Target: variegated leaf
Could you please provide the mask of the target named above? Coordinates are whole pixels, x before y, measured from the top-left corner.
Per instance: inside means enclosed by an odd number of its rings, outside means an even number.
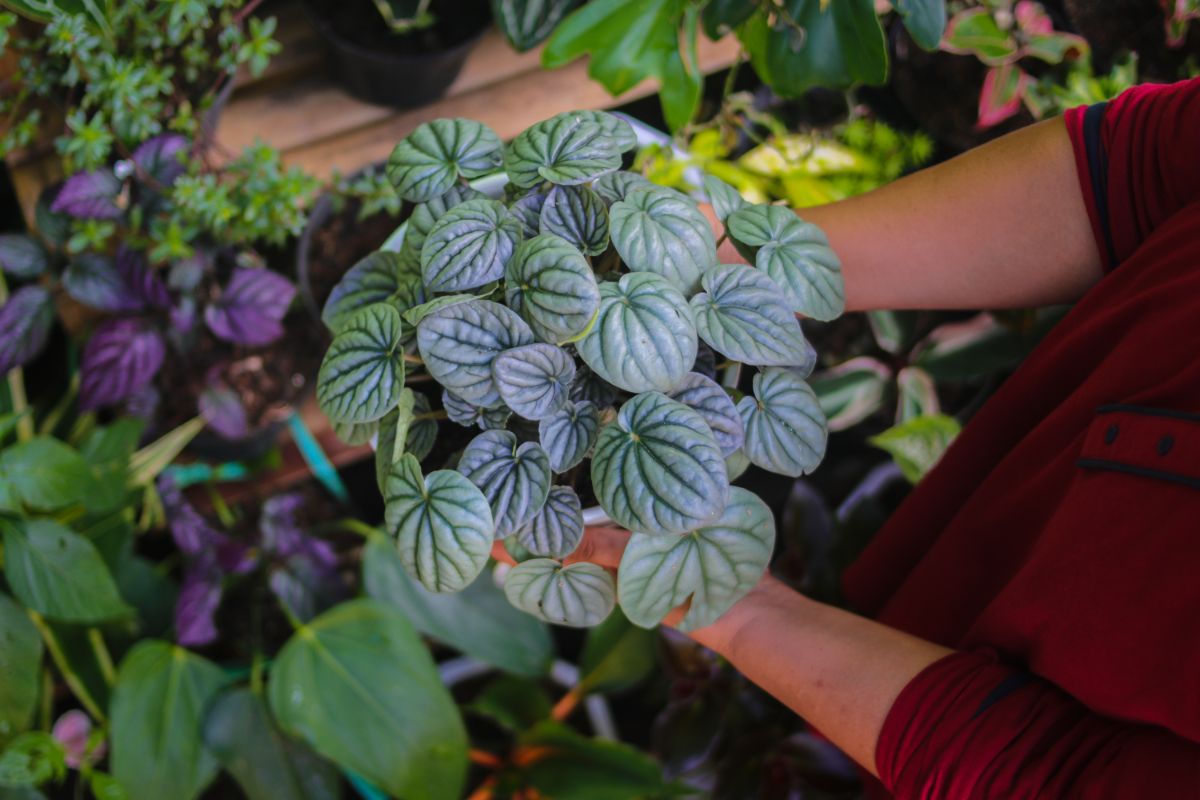
[[[540,233],[558,235],[586,255],[599,255],[607,249],[609,240],[609,212],[602,199],[586,186],[556,186],[548,193],[540,213]]]
[[[332,421],[361,423],[380,419],[395,406],[404,387],[405,369],[401,344],[402,324],[399,312],[388,303],[378,303],[365,307],[345,320],[325,356],[318,375],[317,398],[321,408]]]
[[[447,211],[469,200],[486,199],[485,195],[468,186],[457,184],[442,195],[426,202],[418,204],[413,210],[408,219],[400,252],[403,263],[420,263],[421,250],[428,235],[435,225]]]
[[[574,490],[567,486],[553,486],[550,491],[547,501],[537,515],[516,534],[518,542],[530,553],[538,557],[564,558],[574,551],[584,535],[584,524],[580,500]]]
[[[502,278],[507,264],[522,236],[519,221],[510,215],[502,203],[487,199],[477,199],[464,202],[447,211],[435,224],[426,238],[421,251],[422,276],[427,289],[437,292],[450,292],[472,289]]]
[[[496,538],[502,538],[515,532],[531,520],[546,502],[551,482],[551,471],[547,453],[538,445],[529,441],[521,445],[513,433],[501,430],[491,430],[476,436],[464,451],[457,469],[481,490],[490,503],[494,520]]]
[[[496,134],[488,127],[476,121],[456,118],[434,120],[420,125],[393,149],[387,165],[387,174],[400,197],[412,202],[427,202],[443,195],[455,185],[460,175],[468,178],[477,177],[495,171],[501,166],[503,146]]]
[[[729,216],[734,212],[742,208],[750,205],[735,188],[719,178],[711,175],[705,175],[703,179],[703,186],[715,213],[722,224],[726,224]]]
[[[563,343],[582,333],[594,319],[600,303],[600,290],[589,264],[576,248],[562,238],[552,234],[541,234],[523,242],[516,250],[506,270],[506,303],[527,321],[538,338],[549,343]]]
[[[644,271],[660,274],[688,297],[699,287],[701,273],[717,264],[715,241],[708,221],[695,205],[688,201],[660,191],[639,189],[630,192],[624,199],[613,204],[610,211],[610,231],[613,243],[625,264],[633,271]]]
[[[499,394],[509,408],[522,417],[536,421],[551,415],[569,401],[569,388],[575,373],[574,361],[566,351],[556,346],[543,343],[537,343],[504,351],[493,362],[493,375]]]
[[[593,191],[609,205],[624,200],[629,193],[637,189],[651,189],[656,185],[639,173],[623,171],[617,171],[602,176],[593,182],[592,187]]]
[[[687,374],[677,387],[667,395],[671,399],[678,401],[697,411],[711,430],[723,456],[728,456],[742,446],[744,439],[744,426],[733,401],[725,390],[713,380],[699,373],[693,372]]]
[[[619,169],[621,158],[614,134],[605,131],[602,126],[584,114],[562,114],[534,125],[516,137],[505,152],[504,167],[513,183],[521,187],[531,187],[543,181],[561,185],[576,185],[588,182],[604,174]]]
[[[523,320],[508,308],[487,300],[471,300],[445,307],[431,313],[420,322],[417,331],[417,344],[426,369],[444,387],[468,402],[483,407],[498,406],[501,400],[492,376],[492,361],[504,350],[533,343],[533,333]]]
[[[376,251],[365,257],[348,270],[331,292],[322,312],[322,320],[329,329],[336,333],[341,324],[364,306],[387,301],[396,297],[401,298],[401,310],[425,302],[424,291],[418,276],[404,274],[398,254],[387,251]]]
[[[754,397],[744,397],[737,406],[745,427],[745,451],[751,462],[767,470],[792,477],[798,477],[815,469],[824,456],[827,440],[826,421],[815,392],[796,374],[788,370],[772,368],[755,375],[753,383]]]
[[[763,272],[744,265],[723,265],[707,271],[701,280],[704,291],[692,298],[690,305],[695,315],[698,334],[709,345],[732,360],[756,366],[798,367],[807,372],[813,365],[807,360],[814,351],[807,347],[799,322],[786,303],[781,288]]]
[[[599,431],[599,412],[593,403],[586,401],[568,403],[564,408],[539,422],[539,442],[548,455],[551,467],[556,473],[563,473],[582,462],[595,442]]]
[[[598,624],[608,617],[615,605],[615,589],[613,579],[603,568],[591,563],[577,563],[565,567],[555,560],[535,558],[518,564],[507,573],[504,586],[506,597],[514,606],[550,623],[573,627],[590,627]]]

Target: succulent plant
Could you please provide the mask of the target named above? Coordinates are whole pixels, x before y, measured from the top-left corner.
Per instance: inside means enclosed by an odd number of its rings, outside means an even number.
[[[387,170],[401,197],[416,204],[397,252],[376,252],[352,267],[330,297],[322,316],[334,335],[318,379],[318,400],[339,431],[359,442],[377,432],[379,482],[386,502],[386,524],[408,569],[431,592],[460,591],[484,570],[496,538],[522,559],[506,576],[506,594],[514,605],[555,624],[586,626],[603,621],[618,601],[631,621],[650,628],[690,598],[684,629],[710,624],[756,583],[768,565],[775,537],[773,513],[754,492],[730,484],[748,464],[793,477],[813,471],[824,454],[828,431],[816,397],[805,381],[816,360],[795,315],[829,320],[844,307],[840,264],[821,231],[783,207],[749,205],[729,186],[708,178],[705,188],[728,235],[753,265],[719,265],[714,232],[694,199],[619,168],[637,139],[627,122],[604,112],[560,113],[524,131],[506,147],[486,125],[460,118],[424,123],[395,148]],[[595,565],[563,563],[583,538],[582,496],[593,497],[609,518],[633,532],[616,578]],[[440,418],[481,429],[451,469],[422,470]],[[405,382],[431,378],[443,388],[440,413]],[[508,179],[498,200],[476,189],[468,180],[502,171]]]

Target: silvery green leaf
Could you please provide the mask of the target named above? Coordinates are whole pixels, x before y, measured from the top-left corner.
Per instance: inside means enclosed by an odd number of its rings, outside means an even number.
[[[593,403],[598,409],[605,408],[613,404],[616,399],[618,390],[598,376],[585,364],[577,366],[576,376],[572,383],[570,393],[571,399],[577,402],[587,401]]]
[[[504,588],[506,596],[514,606],[547,622],[572,627],[590,627],[602,622],[611,612],[615,604],[615,589],[613,579],[603,568],[591,563],[577,563],[565,567],[551,559],[535,558],[518,564],[507,573]]]
[[[551,471],[548,456],[539,445],[531,442],[520,444],[513,433],[501,430],[490,430],[476,436],[464,451],[457,469],[481,490],[490,503],[495,524],[495,537],[502,538],[515,532],[532,519],[545,503],[551,483]]]
[[[743,475],[750,466],[750,461],[744,450],[740,448],[725,458],[725,461],[728,478],[731,484]]]
[[[399,255],[388,251],[376,251],[366,256],[347,271],[332,291],[322,311],[322,321],[334,333],[346,319],[365,306],[375,303],[385,302],[399,294],[406,308],[424,302],[424,291],[418,277],[404,274]]]
[[[587,255],[599,255],[607,249],[609,238],[609,211],[598,195],[585,186],[555,186],[547,196],[540,213],[540,232],[558,235]]]
[[[336,436],[347,445],[354,446],[366,444],[378,433],[379,420],[363,423],[353,423],[333,422],[332,426]]]
[[[412,202],[427,202],[443,195],[453,187],[460,175],[471,179],[497,170],[502,162],[503,144],[490,128],[476,121],[458,118],[436,120],[420,125],[394,148],[388,160],[387,174],[400,197]]]
[[[745,265],[721,265],[706,272],[701,280],[704,291],[692,298],[690,305],[695,315],[698,334],[709,345],[732,360],[756,366],[798,367],[811,370],[812,364],[806,362],[811,351],[807,348],[799,322],[786,303],[781,288],[763,272]]]
[[[589,331],[576,345],[579,355],[592,370],[610,384],[633,393],[651,390],[670,391],[684,376],[695,361],[698,341],[692,312],[682,294],[664,278],[651,272],[634,272],[623,276],[618,282],[606,282],[600,285],[600,306],[597,320]]]
[[[564,239],[552,234],[540,234],[520,244],[508,264],[506,272],[506,304],[526,320],[538,338],[555,344],[568,341],[586,330],[594,318],[600,303],[600,289],[589,265],[580,252]]]
[[[421,250],[430,231],[446,212],[466,201],[486,198],[483,194],[468,186],[456,184],[443,195],[417,205],[408,218],[400,253],[405,259],[419,263]]]
[[[563,473],[582,462],[596,440],[599,429],[599,412],[593,403],[586,401],[568,403],[563,409],[541,420],[538,427],[540,444],[547,453],[551,467],[556,473]]]
[[[402,562],[408,571],[428,589],[435,592],[452,592],[461,590],[471,583],[487,563],[493,540],[493,519],[487,500],[476,486],[461,474],[450,470],[438,470],[423,478],[417,459],[407,453],[393,466],[385,485],[385,523],[388,531],[395,537]]]
[[[712,432],[698,412],[657,392],[647,392],[631,399],[622,407],[615,421],[600,432],[591,463],[592,484],[599,503],[615,522],[633,531],[658,535],[673,534],[695,529],[716,519],[724,509],[729,489],[724,462]]]
[[[575,6],[575,0],[491,0],[492,15],[498,28],[515,50],[522,52],[528,51],[548,38],[561,21]]]
[[[488,408],[482,409],[477,424],[479,428],[485,431],[496,430],[502,430],[506,428],[513,412],[508,408],[503,406],[496,408]]]
[[[431,417],[423,416],[430,414],[432,410],[429,399],[424,394],[414,393],[414,417],[409,426],[405,446],[405,451],[411,454],[419,461],[427,457],[432,450],[438,432],[437,421]]]
[[[553,486],[550,491],[547,501],[537,515],[516,534],[518,542],[533,555],[552,558],[565,558],[575,550],[584,534],[584,524],[580,500],[572,488],[565,486]]]
[[[632,191],[643,188],[650,188],[656,185],[639,173],[619,171],[606,174],[597,179],[592,185],[593,191],[611,206],[613,203],[621,201]]]
[[[729,216],[727,225],[730,235],[741,244],[757,249],[754,258],[757,267],[767,273],[786,293],[792,310],[811,318],[825,321],[833,319],[843,313],[845,306],[844,289],[840,261],[830,246],[825,234],[815,225],[804,222],[789,209],[778,206],[755,205],[740,209]]]
[[[687,374],[674,390],[666,395],[671,399],[680,402],[697,411],[711,430],[723,456],[728,456],[742,446],[744,438],[744,426],[733,401],[725,390],[713,380],[699,373],[693,372]]]
[[[527,239],[535,236],[539,233],[541,226],[541,212],[548,195],[542,192],[532,192],[519,198],[509,206],[510,214],[521,223],[523,236]]]
[[[480,420],[483,409],[468,402],[448,390],[443,390],[442,397],[443,407],[447,414],[448,419],[460,425],[467,427],[473,426]]]
[[[605,132],[604,128],[584,115],[568,113],[537,123],[517,136],[511,143],[504,156],[504,167],[513,183],[521,187],[531,187],[543,181],[564,185],[576,185],[588,182],[620,167],[621,157],[613,134]]]
[[[478,295],[468,294],[454,294],[437,297],[414,306],[402,312],[403,323],[415,329],[426,316],[447,307],[480,299]]]
[[[337,422],[368,422],[379,419],[395,406],[404,387],[405,369],[401,344],[402,328],[400,313],[388,303],[377,303],[365,307],[345,320],[326,353],[318,374],[317,397],[320,407],[331,420]]]
[[[492,361],[504,350],[533,343],[534,337],[528,325],[510,309],[488,300],[471,300],[442,308],[426,316],[417,327],[417,344],[426,368],[438,383],[468,402],[483,407],[498,406],[501,401],[492,376]]]
[[[731,489],[728,505],[718,521],[677,537],[650,536],[638,533],[632,535],[622,557],[618,573],[618,591],[622,609],[631,622],[649,628],[659,624],[670,611],[690,599],[689,609],[678,627],[685,633],[712,624],[763,578],[771,557],[776,534],[773,514],[764,502],[751,492],[737,487]]]
[[[447,211],[435,224],[426,238],[421,251],[422,276],[427,289],[438,292],[459,291],[478,287],[503,277],[505,267],[521,238],[520,224],[501,203],[487,199],[477,199],[464,202]]]
[[[815,469],[824,456],[827,440],[826,421],[815,392],[796,374],[788,370],[772,368],[753,376],[753,397],[744,397],[737,406],[746,430],[744,449],[751,462],[760,467],[779,474],[798,477]]]
[[[636,148],[638,143],[637,137],[631,125],[625,120],[612,113],[596,110],[578,110],[560,113],[557,117],[581,117],[597,124],[612,141],[619,153],[624,153]]]
[[[416,393],[406,387],[401,393],[396,407],[380,420],[375,452],[375,461],[377,484],[382,495],[386,493],[386,482],[394,466],[405,453],[409,430],[415,413]]]
[[[742,208],[750,205],[735,188],[715,176],[706,174],[703,178],[703,186],[715,213],[722,224],[726,224],[730,214]]]
[[[542,420],[567,404],[570,384],[575,374],[574,361],[566,351],[557,346],[543,343],[536,343],[505,351],[494,359],[492,370],[497,390],[507,406],[520,416],[532,420]]]
[[[610,226],[613,243],[625,263],[631,270],[652,272],[663,276],[688,297],[699,288],[701,274],[718,263],[715,242],[709,222],[692,202],[662,192],[639,188],[629,193],[624,200],[614,203],[610,211]]]

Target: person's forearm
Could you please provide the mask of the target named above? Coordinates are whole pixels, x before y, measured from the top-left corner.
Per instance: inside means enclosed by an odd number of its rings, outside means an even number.
[[[769,576],[713,625],[692,633],[696,640],[727,658],[740,672],[808,721],[863,767],[876,773],[875,747],[886,716],[898,694],[921,670],[953,651],[857,616],[808,599]]]
[[[1054,119],[1025,128],[939,165],[918,172],[872,192],[830,205],[797,210],[801,217],[822,227],[842,261],[848,310],[987,308],[1025,307],[1074,301],[1102,276],[1101,263],[1082,197],[1071,144],[1062,119]],[[720,258],[741,261],[730,245],[722,247]]]

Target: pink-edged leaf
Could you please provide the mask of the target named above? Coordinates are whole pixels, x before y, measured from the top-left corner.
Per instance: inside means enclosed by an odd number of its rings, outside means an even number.
[[[145,306],[143,301],[127,283],[111,258],[95,253],[83,253],[73,258],[62,276],[63,287],[72,298],[85,305],[101,311],[116,312],[130,312],[142,310]]]
[[[1019,57],[1019,48],[1015,37],[1000,27],[993,15],[984,8],[972,8],[954,15],[949,22],[939,49],[958,54],[974,55],[986,64],[997,65],[1014,61]]]
[[[205,319],[211,331],[220,338],[233,343],[254,346],[269,344],[282,334],[282,320],[296,292],[294,285],[281,275],[267,269],[237,268],[217,301],[206,308]]]
[[[171,185],[187,170],[180,157],[187,149],[189,142],[184,136],[173,133],[166,133],[152,138],[141,144],[132,154],[132,160],[140,172],[146,174],[154,181],[164,187]]]
[[[77,219],[116,219],[123,213],[117,202],[122,189],[122,183],[109,168],[99,170],[77,173],[66,180],[51,207],[52,211],[66,214]]]
[[[215,383],[209,385],[201,394],[198,400],[199,413],[205,420],[210,428],[223,438],[234,440],[245,438],[249,431],[249,426],[246,411],[237,393],[223,383]]]
[[[1053,22],[1040,3],[1033,0],[1021,0],[1015,5],[1013,13],[1019,29],[1026,34],[1048,34],[1054,32]]]
[[[18,289],[0,309],[0,376],[4,376],[12,368],[26,364],[34,358],[43,348],[54,321],[55,313],[52,296],[48,290],[38,285],[30,285]]]
[[[143,254],[122,245],[117,251],[115,258],[116,270],[129,290],[144,306],[161,309],[170,307],[171,300],[167,287],[158,271],[152,268]]]
[[[1015,115],[1021,107],[1022,95],[1031,81],[1031,77],[1013,64],[990,68],[985,77],[979,100],[979,114],[975,128],[982,130],[993,126]]]
[[[55,722],[50,735],[63,747],[65,764],[74,769],[78,769],[86,760],[90,763],[95,763],[102,759],[106,752],[106,743],[102,740],[89,750],[89,738],[92,732],[92,722],[86,713],[77,709],[72,709],[61,715]]]
[[[209,555],[186,570],[176,604],[174,617],[177,643],[186,647],[197,647],[209,644],[217,639],[218,633],[215,622],[215,615],[221,601],[223,576],[215,564],[215,558]]]
[[[1200,0],[1164,0],[1163,4],[1166,18],[1165,23],[1168,47],[1175,48],[1181,46],[1186,39],[1188,27],[1191,21],[1200,19]]]
[[[124,400],[150,383],[160,368],[165,356],[165,343],[158,331],[145,320],[134,318],[105,320],[94,332],[84,349],[81,366],[80,405],[82,409],[93,409]]]
[[[1073,34],[1054,32],[1029,36],[1023,50],[1024,54],[1041,60],[1050,64],[1058,64],[1066,60],[1074,60],[1089,52],[1090,46],[1084,38]]]

